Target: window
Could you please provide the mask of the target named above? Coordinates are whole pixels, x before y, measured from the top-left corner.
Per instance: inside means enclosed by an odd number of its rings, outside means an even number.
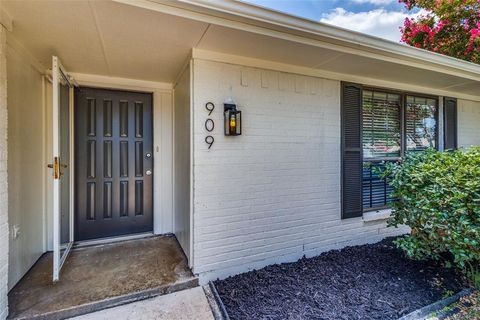
[[[362,107],[362,141],[363,149],[362,200],[363,210],[376,210],[386,207],[392,200],[391,195],[392,189],[389,184],[388,180],[380,178],[380,173],[384,167],[383,162],[398,161],[405,152],[416,152],[437,147],[437,100],[435,99],[412,95],[407,95],[379,90],[372,90],[364,89]]]
[[[401,112],[401,97],[397,94],[391,94],[383,92],[364,90],[363,95],[363,158],[380,158],[399,157],[401,150],[400,118]]]
[[[393,190],[388,180],[380,178],[385,162],[398,161],[407,153],[420,152],[428,148],[438,149],[439,140],[438,119],[439,114],[437,98],[423,95],[365,87],[360,84],[342,82],[341,109],[341,207],[342,219],[357,218],[362,216],[365,211],[382,209],[388,207],[391,202],[396,201],[391,196]],[[452,97],[444,97],[443,112],[443,124],[442,134],[444,150],[452,150],[457,148],[457,99]]]
[[[406,96],[406,147],[407,151],[420,151],[429,148],[436,148],[437,146],[436,139],[437,141],[437,122],[436,118],[437,110],[437,101],[433,99],[411,96]]]

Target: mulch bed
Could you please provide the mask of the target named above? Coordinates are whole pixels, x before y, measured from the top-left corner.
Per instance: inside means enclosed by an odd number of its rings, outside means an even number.
[[[454,270],[443,268],[440,263],[433,261],[414,261],[406,258],[401,250],[394,247],[390,238],[376,244],[351,247],[324,253],[317,257],[307,259],[303,258],[296,262],[270,266],[215,282],[215,285],[231,319],[388,319],[395,319],[439,300],[450,294],[455,293],[467,286],[466,280]]]

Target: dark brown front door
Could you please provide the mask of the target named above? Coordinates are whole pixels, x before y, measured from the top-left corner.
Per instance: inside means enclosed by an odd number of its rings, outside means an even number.
[[[85,88],[76,89],[75,100],[75,240],[84,240],[152,231],[153,219],[153,159],[152,94],[101,89]]]

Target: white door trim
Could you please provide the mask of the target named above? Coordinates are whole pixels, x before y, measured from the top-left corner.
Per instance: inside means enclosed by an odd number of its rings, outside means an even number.
[[[173,84],[166,83],[95,75],[87,74],[71,73],[78,85],[88,87],[121,90],[139,91],[153,94],[153,135],[154,157],[153,206],[154,210],[153,215],[153,234],[160,234],[173,233],[173,115]]]

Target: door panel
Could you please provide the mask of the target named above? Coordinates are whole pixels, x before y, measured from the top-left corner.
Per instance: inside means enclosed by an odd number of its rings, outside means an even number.
[[[75,236],[76,240],[83,240],[145,232],[153,230],[153,155],[152,94],[80,87],[75,94],[75,159],[76,163],[75,178],[76,191],[75,212],[76,225]]]

